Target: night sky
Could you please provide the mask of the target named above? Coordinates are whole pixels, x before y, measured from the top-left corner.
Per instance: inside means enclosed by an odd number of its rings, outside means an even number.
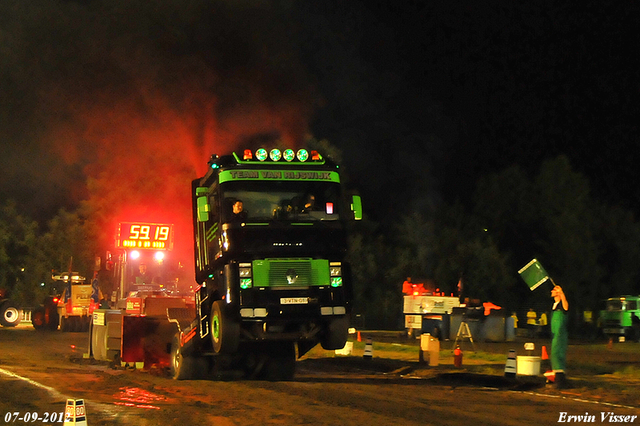
[[[25,213],[43,222],[61,207],[73,208],[88,198],[105,207],[105,221],[132,213],[126,207],[141,202],[149,211],[178,209],[155,219],[182,222],[189,207],[189,180],[202,174],[209,154],[225,152],[255,140],[282,140],[288,146],[301,146],[306,136],[328,140],[343,151],[342,160],[351,185],[361,191],[371,219],[382,220],[400,208],[426,209],[443,201],[469,201],[478,177],[517,163],[533,174],[542,160],[564,153],[576,169],[589,177],[596,197],[640,210],[636,148],[640,113],[638,4],[630,1],[583,1],[576,8],[550,1],[522,2],[476,2],[366,1],[334,2],[165,0],[161,1],[117,0],[102,1],[2,0],[0,10],[0,199],[15,198]]]

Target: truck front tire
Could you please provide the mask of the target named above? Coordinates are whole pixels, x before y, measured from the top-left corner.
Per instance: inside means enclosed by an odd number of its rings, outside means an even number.
[[[236,352],[239,344],[240,326],[238,322],[234,320],[229,313],[227,307],[221,300],[213,302],[211,314],[211,333],[213,349],[215,353],[223,353],[230,354]]]
[[[348,337],[349,318],[346,314],[345,316],[333,319],[328,323],[325,334],[321,340],[321,345],[324,350],[332,350],[341,349],[344,347]]]

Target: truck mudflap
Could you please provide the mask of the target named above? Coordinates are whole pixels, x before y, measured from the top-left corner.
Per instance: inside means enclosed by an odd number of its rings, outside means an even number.
[[[152,366],[167,367],[170,365],[170,359],[171,343],[176,329],[175,325],[169,322],[164,318],[140,316],[122,316],[122,340],[121,361],[128,363],[144,363],[145,370]]]

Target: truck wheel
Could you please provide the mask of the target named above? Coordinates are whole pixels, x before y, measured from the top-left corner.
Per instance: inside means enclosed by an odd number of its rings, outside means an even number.
[[[183,355],[182,348],[180,344],[179,332],[174,338],[172,342],[171,351],[170,374],[174,380],[192,380],[199,379],[205,376],[207,372],[207,361],[204,357],[192,356],[187,356]]]
[[[220,301],[215,301],[212,306],[211,319],[211,332],[213,347],[215,353],[236,353],[239,344],[240,324],[229,315],[225,305]]]
[[[328,325],[324,336],[321,341],[322,348],[326,350],[333,350],[340,349],[344,347],[348,337],[349,318],[347,315],[342,317],[336,318],[330,321]]]
[[[280,343],[272,343],[267,349],[268,357],[263,367],[260,378],[271,381],[289,381],[294,378],[296,365],[296,359],[295,346],[293,342],[282,342]]]
[[[6,327],[14,327],[18,325],[21,321],[20,311],[10,300],[5,300],[0,306],[0,324]]]
[[[32,311],[32,323],[33,327],[37,330],[41,330],[45,328],[46,323],[45,318],[45,308],[41,306]]]

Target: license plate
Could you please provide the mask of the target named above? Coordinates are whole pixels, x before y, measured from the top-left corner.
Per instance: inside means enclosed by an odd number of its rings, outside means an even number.
[[[307,297],[302,297],[298,298],[281,298],[280,301],[281,304],[308,304],[309,302],[309,298]]]

